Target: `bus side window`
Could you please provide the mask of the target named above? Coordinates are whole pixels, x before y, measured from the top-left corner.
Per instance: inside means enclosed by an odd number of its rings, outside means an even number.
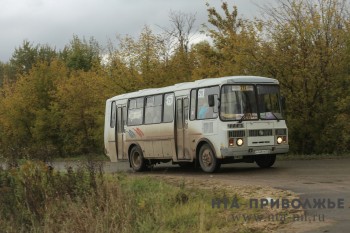
[[[115,127],[116,119],[116,104],[114,100],[111,104],[111,108],[110,127],[113,128]]]
[[[217,97],[219,94],[219,89],[218,85],[213,87],[209,87],[198,89],[197,96],[197,119],[212,119],[217,117],[218,115],[218,104]],[[209,106],[208,100],[208,96],[209,96],[212,95],[216,96],[216,100],[214,99],[215,106]]]
[[[122,128],[122,132],[126,132],[125,131],[124,125],[125,127],[127,120],[127,110],[126,106],[123,106],[122,109],[122,114],[123,112],[122,116],[123,114]]]
[[[164,102],[163,115],[163,122],[172,122],[174,118],[174,95],[173,93],[169,93],[164,95],[164,99],[163,104]]]
[[[121,133],[123,128],[122,127],[122,108],[118,107],[117,110],[117,132],[120,133]]]
[[[162,95],[158,95],[154,96],[151,96],[146,98],[145,115],[145,124],[160,123],[161,121],[161,117],[162,111],[161,113],[162,107]]]
[[[137,125],[141,125],[143,122],[143,103],[144,99],[142,96],[141,98],[131,99],[129,100],[128,111],[128,125],[132,125],[130,126]]]
[[[197,90],[193,89],[191,91],[190,107],[190,120],[194,120],[195,119],[196,111],[196,91]]]

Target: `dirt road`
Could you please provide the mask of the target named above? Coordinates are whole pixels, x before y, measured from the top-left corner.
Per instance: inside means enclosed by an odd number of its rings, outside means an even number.
[[[285,190],[290,190],[299,195],[301,200],[309,200],[313,206],[315,200],[326,200],[325,205],[318,203],[320,208],[311,208],[306,211],[309,220],[302,222],[296,222],[292,228],[281,230],[281,232],[349,232],[350,226],[350,159],[342,159],[338,160],[307,160],[285,161],[277,161],[273,167],[268,169],[260,169],[254,164],[235,164],[223,165],[219,172],[214,174],[209,174],[201,172],[200,170],[182,169],[177,166],[169,164],[162,164],[142,174],[153,175],[162,175],[200,179],[206,179],[215,180],[230,185],[245,185],[268,186]],[[132,172],[127,163],[104,163],[104,171],[109,173],[114,172]],[[326,204],[328,199],[332,201],[336,201],[340,199],[344,200],[343,208],[327,208]],[[64,163],[55,163],[54,166],[60,169],[64,168]]]

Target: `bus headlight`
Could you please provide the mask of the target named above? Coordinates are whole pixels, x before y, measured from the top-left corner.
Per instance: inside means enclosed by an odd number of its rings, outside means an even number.
[[[234,138],[229,138],[229,146],[234,146]]]
[[[236,143],[238,146],[242,146],[244,142],[243,139],[239,138],[238,138],[236,142]]]
[[[279,136],[278,138],[277,136],[277,144],[281,144],[283,142],[283,138]]]

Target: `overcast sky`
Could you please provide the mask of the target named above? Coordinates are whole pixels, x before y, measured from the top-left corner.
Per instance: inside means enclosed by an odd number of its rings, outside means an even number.
[[[165,27],[169,26],[169,11],[196,14],[196,25],[199,30],[200,25],[207,22],[206,1],[219,10],[222,0],[0,0],[0,61],[7,62],[12,55],[15,49],[22,45],[24,40],[30,41],[33,45],[42,44],[47,44],[57,49],[61,49],[71,41],[74,34],[81,38],[87,38],[94,37],[102,46],[106,45],[109,39],[113,40],[117,34],[124,35],[138,36],[146,24],[155,32],[160,29],[157,25]],[[264,2],[263,0],[227,0],[231,7],[234,3],[238,8],[238,11],[241,16],[248,17],[258,16],[258,9],[255,3]]]

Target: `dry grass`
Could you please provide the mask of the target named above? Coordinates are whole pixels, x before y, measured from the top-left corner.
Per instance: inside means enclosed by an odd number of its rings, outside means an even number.
[[[75,170],[69,169],[64,173],[50,170],[45,164],[28,161],[19,167],[8,170],[0,170],[0,203],[1,207],[0,214],[1,232],[118,232],[123,233],[138,232],[268,232],[278,228],[283,222],[274,222],[234,220],[232,216],[236,214],[265,215],[273,213],[268,209],[230,208],[212,208],[212,199],[226,196],[236,195],[240,204],[247,205],[246,194],[252,195],[260,192],[252,187],[244,191],[218,185],[164,177],[144,177],[121,174],[105,175],[101,166],[97,163],[87,163]]]

